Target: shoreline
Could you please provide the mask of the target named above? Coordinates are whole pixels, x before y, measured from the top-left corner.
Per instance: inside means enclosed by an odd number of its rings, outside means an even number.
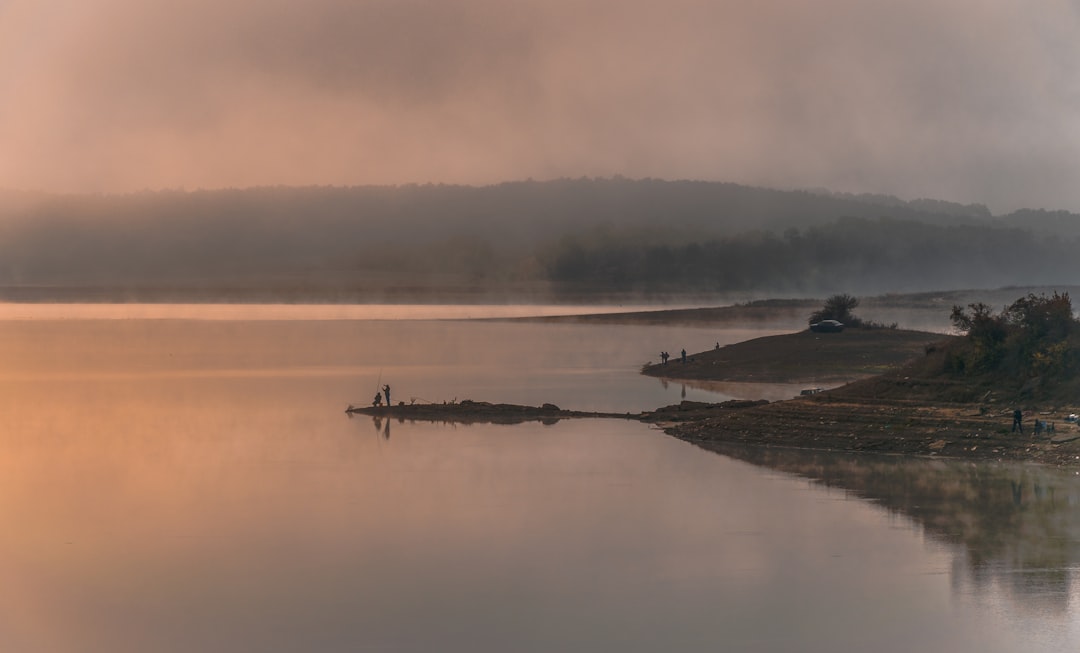
[[[712,372],[713,378],[744,378],[748,372],[758,373],[763,362],[772,374],[761,380],[806,379],[795,371],[810,369],[818,379],[849,376],[838,386],[812,394],[732,411],[688,411],[679,421],[662,425],[666,434],[707,448],[721,444],[744,444],[820,450],[984,460],[1024,461],[1057,466],[1080,466],[1080,426],[1065,419],[1080,411],[1080,406],[1055,405],[1000,396],[989,390],[977,400],[953,401],[946,399],[967,386],[911,376],[911,364],[931,356],[950,336],[876,329],[817,336],[807,331],[737,343],[711,353],[712,359],[726,359],[726,365],[710,364],[710,351],[696,354],[697,366],[676,364],[674,370],[695,379]],[[1023,411],[1023,435],[1011,431],[1013,411],[1019,404]],[[1034,434],[1036,420],[1054,429]],[[646,367],[642,373],[654,373],[659,366]],[[668,371],[666,378],[677,378]]]
[[[637,421],[657,427],[667,435],[710,450],[725,445],[743,445],[851,453],[864,453],[993,461],[1022,461],[1055,466],[1080,466],[1080,429],[1047,410],[1025,420],[1024,435],[1010,433],[1011,411],[986,412],[971,404],[929,404],[924,402],[870,401],[835,396],[827,391],[813,396],[770,402],[766,400],[732,400],[716,403],[684,402],[637,413],[617,413],[565,410],[551,404],[532,406],[466,400],[442,404],[406,404],[388,407],[347,407],[349,417],[363,415],[377,420],[386,419],[472,424],[482,423],[510,425],[531,422],[554,424],[565,419],[616,419]],[[1035,418],[1055,423],[1055,431],[1034,434],[1030,425]]]
[[[634,413],[619,413],[564,410],[551,403],[533,406],[465,400],[442,403],[382,405],[374,406],[349,406],[345,411],[349,416],[362,415],[378,418],[397,419],[416,421],[432,421],[471,424],[475,423],[514,424],[536,421],[551,425],[563,419],[597,418],[618,419],[637,419]]]
[[[884,402],[835,397],[826,392],[810,397],[802,397],[749,408],[741,411],[713,412],[662,427],[667,435],[707,448],[713,445],[737,444],[857,453],[868,453],[978,460],[1023,461],[1056,466],[1080,466],[1080,435],[1075,424],[1066,423],[1056,411],[1038,411],[1033,417],[1025,417],[1024,434],[1010,432],[1011,411],[983,412],[977,405]],[[1032,427],[1035,418],[1055,424],[1055,431],[1035,434]]]
[[[1024,435],[1011,433],[1013,404],[987,393],[978,401],[937,400],[948,395],[949,387],[912,390],[926,382],[904,376],[904,365],[934,352],[934,343],[950,337],[934,333],[876,328],[823,335],[803,331],[777,336],[767,336],[688,356],[688,362],[646,365],[640,373],[685,382],[835,382],[843,385],[804,396],[781,400],[732,400],[718,403],[684,402],[637,413],[614,413],[565,410],[551,404],[524,406],[473,401],[370,407],[348,407],[349,415],[365,415],[382,419],[508,424],[536,421],[551,425],[563,419],[596,418],[634,420],[654,426],[670,436],[708,449],[726,444],[990,461],[1024,461],[1046,465],[1080,467],[1080,425],[1064,421],[1071,413],[1080,413],[1080,407],[1024,403]],[[1033,434],[1035,419],[1051,424],[1054,430]]]

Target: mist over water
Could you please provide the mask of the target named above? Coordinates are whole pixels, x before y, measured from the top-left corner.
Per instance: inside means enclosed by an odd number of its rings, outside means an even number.
[[[347,402],[370,400],[379,382],[392,384],[395,398],[439,400],[459,391],[479,400],[555,403],[577,409],[640,410],[680,401],[684,388],[637,375],[637,366],[661,348],[698,350],[765,331],[461,321],[317,319],[319,307],[306,319],[52,319],[0,321],[0,520],[2,645],[12,651],[364,650],[443,651],[561,650],[698,651],[704,648],[781,651],[1060,651],[1079,643],[1073,586],[1075,482],[1054,471],[920,461],[904,467],[855,457],[715,455],[631,422],[592,419],[512,426],[434,424],[346,417]],[[729,396],[687,388],[687,399],[716,400]]]
[[[179,304],[167,303],[152,304],[138,303],[26,304],[0,302],[0,321],[27,320],[181,320],[204,321],[375,321],[483,319],[504,319],[614,313],[683,308],[683,305],[667,305],[659,308],[654,304],[583,305],[489,304],[236,304],[214,303]]]
[[[301,2],[0,0],[0,651],[27,653],[245,651],[445,651],[1056,652],[1077,649],[1080,639],[1078,476],[1053,469],[933,460],[890,460],[765,449],[705,451],[628,420],[473,426],[347,417],[345,406],[365,404],[388,383],[397,402],[494,401],[630,414],[684,401],[790,397],[800,386],[675,382],[637,374],[663,352],[695,351],[807,326],[805,300],[854,293],[862,320],[947,333],[952,305],[1006,305],[1029,293],[1067,291],[1080,281],[1080,202],[1075,176],[1080,148],[1080,12],[1076,0],[974,2],[970,0],[715,2],[305,0]],[[508,319],[773,299],[787,302],[774,312],[732,311],[714,325]]]

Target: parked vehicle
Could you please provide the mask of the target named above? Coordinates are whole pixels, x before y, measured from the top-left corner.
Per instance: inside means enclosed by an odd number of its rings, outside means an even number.
[[[812,332],[819,333],[838,333],[843,331],[845,325],[840,322],[835,320],[824,320],[810,325],[809,328]]]

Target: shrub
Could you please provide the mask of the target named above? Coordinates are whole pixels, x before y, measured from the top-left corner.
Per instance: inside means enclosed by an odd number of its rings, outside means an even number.
[[[831,296],[825,300],[823,307],[809,316],[808,323],[812,324],[826,320],[836,320],[850,327],[858,327],[863,326],[863,322],[851,312],[860,304],[857,298],[845,293]]]

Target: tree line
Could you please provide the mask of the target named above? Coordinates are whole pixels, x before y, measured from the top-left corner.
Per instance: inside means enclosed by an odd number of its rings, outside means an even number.
[[[352,288],[390,284],[432,287],[449,284],[479,286],[548,284],[560,292],[743,292],[828,293],[840,288],[859,293],[1022,284],[1073,283],[1079,278],[1071,252],[1080,236],[1080,215],[1033,211],[994,218],[984,207],[929,200],[904,201],[887,196],[760,189],[724,183],[613,178],[514,182],[482,187],[436,185],[278,188],[146,192],[123,195],[58,195],[0,192],[0,286],[238,285]]]
[[[717,288],[727,291],[764,290],[797,293],[819,292],[842,288],[857,292],[904,291],[940,288],[983,288],[1009,285],[1065,283],[1080,279],[1080,261],[1075,255],[1076,241],[1041,237],[1023,229],[967,225],[936,225],[913,221],[890,219],[841,218],[831,223],[801,229],[790,228],[781,233],[754,231],[682,245],[613,242],[602,238],[569,236],[545,253],[546,270],[551,279],[560,284],[604,286],[635,290],[702,290]]]

